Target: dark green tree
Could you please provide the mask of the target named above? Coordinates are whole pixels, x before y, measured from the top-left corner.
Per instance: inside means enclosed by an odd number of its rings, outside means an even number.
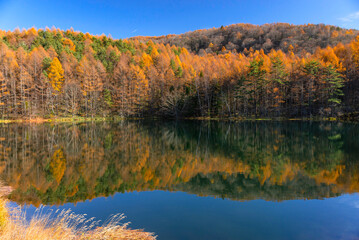
[[[337,70],[334,66],[330,65],[324,68],[324,81],[326,82],[326,86],[327,86],[325,90],[328,94],[328,103],[332,110],[342,104],[341,98],[344,94],[342,90],[342,89],[344,85],[344,80],[342,76]]]

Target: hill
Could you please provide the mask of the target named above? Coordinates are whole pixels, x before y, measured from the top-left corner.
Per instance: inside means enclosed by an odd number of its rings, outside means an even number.
[[[177,35],[170,35],[158,37],[135,37],[131,39],[147,40],[151,40],[157,43],[162,43],[184,47],[195,53],[205,53],[219,52],[224,48],[231,51],[242,52],[251,48],[254,50],[264,50],[267,54],[272,49],[288,52],[292,44],[295,53],[299,53],[303,51],[313,53],[317,47],[324,48],[328,46],[334,46],[340,43],[346,44],[353,40],[359,33],[359,31],[354,29],[345,29],[335,26],[320,24],[295,25],[286,23],[277,23],[275,24],[254,25],[250,24],[235,24],[228,26],[217,28],[199,30]]]

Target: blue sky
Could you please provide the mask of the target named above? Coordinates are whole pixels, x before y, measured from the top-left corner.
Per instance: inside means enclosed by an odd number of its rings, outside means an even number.
[[[65,30],[72,27],[76,30],[99,35],[103,33],[107,35],[111,34],[115,38],[124,38],[141,35],[146,36],[153,36],[182,33],[199,29],[217,27],[238,23],[246,23],[259,24],[279,22],[286,22],[294,24],[315,23],[322,23],[335,25],[343,27],[359,29],[359,0],[246,0],[176,0],[161,1],[157,0],[128,0],[124,1],[102,0],[61,0],[57,1],[45,0],[12,0],[6,1],[0,0],[0,29],[7,30],[14,30],[17,26],[21,29],[33,27],[41,28],[54,26]]]

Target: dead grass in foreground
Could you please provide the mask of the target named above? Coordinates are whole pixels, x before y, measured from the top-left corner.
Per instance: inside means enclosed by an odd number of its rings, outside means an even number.
[[[140,230],[132,230],[128,228],[128,223],[124,224],[120,224],[124,217],[123,215],[116,215],[112,217],[106,222],[100,225],[100,222],[93,219],[94,218],[88,219],[83,215],[75,214],[70,210],[62,211],[58,211],[51,213],[43,213],[42,209],[37,210],[35,214],[30,219],[26,219],[26,214],[20,207],[10,207],[7,203],[7,199],[0,196],[0,239],[3,240],[84,240],[95,240],[103,239],[120,240],[154,240],[157,238],[151,233],[144,232]]]

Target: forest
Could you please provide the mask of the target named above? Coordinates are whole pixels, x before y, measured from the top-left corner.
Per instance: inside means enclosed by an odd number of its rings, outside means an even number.
[[[116,40],[109,36],[96,36],[71,29],[65,31],[55,28],[0,31],[0,114],[2,119],[24,119],[80,116],[85,117],[151,117],[178,118],[203,117],[217,118],[287,118],[342,117],[351,114],[357,114],[359,105],[359,40],[358,31],[326,25],[309,25],[268,24],[260,26],[245,24],[238,24],[215,29],[201,30],[181,35],[172,35],[161,37],[140,37]]]

